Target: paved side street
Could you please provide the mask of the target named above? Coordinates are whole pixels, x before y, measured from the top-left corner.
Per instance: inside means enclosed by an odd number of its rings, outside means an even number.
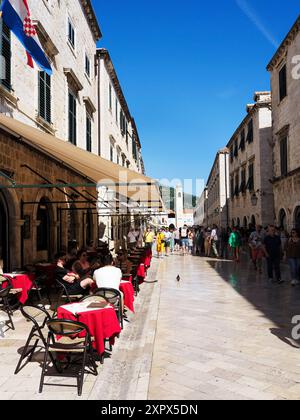
[[[106,359],[104,366],[99,369],[99,378],[86,377],[82,399],[103,400],[116,399],[134,400],[143,399],[185,399],[300,399],[300,351],[296,343],[291,341],[291,318],[300,311],[300,289],[292,289],[288,283],[282,286],[269,285],[265,280],[252,272],[250,264],[242,263],[238,268],[232,262],[222,262],[190,257],[173,256],[162,261],[154,260],[148,282],[144,286],[136,304],[136,315],[130,316],[130,322],[115,347],[112,357]],[[18,352],[24,343],[30,327],[16,314],[16,332],[11,331],[0,338],[0,399],[78,399],[76,389],[61,387],[45,387],[43,395],[37,393],[39,382],[41,353],[17,376],[12,375],[18,359]],[[65,385],[73,381],[52,379],[51,383]],[[175,281],[179,273],[182,282]],[[150,283],[158,279],[159,283]]]

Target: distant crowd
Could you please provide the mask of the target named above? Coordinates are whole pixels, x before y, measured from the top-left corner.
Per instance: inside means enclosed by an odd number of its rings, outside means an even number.
[[[242,251],[246,252],[253,264],[254,270],[263,273],[263,260],[266,259],[267,263],[267,272],[269,281],[280,284],[284,282],[281,272],[281,264],[283,260],[289,264],[293,286],[300,284],[300,233],[298,229],[293,229],[289,234],[283,229],[270,225],[266,227],[250,225],[248,228],[220,228],[214,224],[211,228],[197,227],[191,228],[185,225],[183,228],[178,229],[173,225],[159,229],[155,233],[150,227],[140,238],[151,248],[156,241],[157,258],[161,258],[168,257],[175,253],[180,253],[184,255],[190,254],[196,256],[200,256],[225,260],[230,259],[239,264]]]

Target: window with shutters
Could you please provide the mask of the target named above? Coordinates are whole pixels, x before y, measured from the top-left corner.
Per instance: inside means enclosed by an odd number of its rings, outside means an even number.
[[[110,158],[111,162],[114,162],[114,148],[111,144],[110,149]]]
[[[235,196],[237,196],[238,197],[240,192],[239,177],[239,173],[237,173],[235,177]]]
[[[248,124],[248,130],[247,141],[249,144],[253,142],[254,140],[253,124],[253,120],[249,120],[251,121]]]
[[[138,153],[137,146],[135,138],[133,138],[133,157],[136,162],[138,159]]]
[[[68,112],[69,120],[69,142],[75,145],[76,145],[77,141],[77,121],[76,117],[77,113],[77,104],[76,97],[73,92],[69,91],[69,108]]]
[[[288,144],[287,137],[284,138],[280,140],[280,154],[281,172],[281,176],[286,176],[288,173]]]
[[[248,173],[249,175],[247,185],[247,189],[250,191],[254,191],[254,163],[251,163],[249,166]]]
[[[238,140],[235,140],[234,151],[234,157],[237,158],[238,156]]]
[[[75,30],[73,25],[69,17],[68,22],[68,40],[71,46],[75,49]]]
[[[112,87],[110,83],[109,85],[109,110],[113,111],[112,110]]]
[[[0,19],[0,44],[1,58],[0,62],[1,80],[1,85],[10,91],[12,90],[11,81],[11,34],[9,29],[2,19]]]
[[[243,129],[241,133],[240,147],[241,151],[244,151],[245,149],[245,129]]]
[[[240,192],[243,194],[245,194],[246,190],[246,168],[243,168],[241,174],[241,183]]]
[[[287,70],[286,65],[284,65],[279,72],[279,89],[280,103],[287,95]]]
[[[86,147],[88,152],[92,152],[92,120],[90,115],[88,113],[86,116]]]
[[[85,54],[85,71],[86,75],[90,78],[91,74],[91,62],[87,54]]]
[[[235,147],[231,146],[230,151],[230,158],[231,164],[233,162],[234,158],[234,148]]]
[[[45,72],[39,72],[39,108],[38,106],[39,112],[39,116],[49,123],[50,125],[51,123],[51,77]]]

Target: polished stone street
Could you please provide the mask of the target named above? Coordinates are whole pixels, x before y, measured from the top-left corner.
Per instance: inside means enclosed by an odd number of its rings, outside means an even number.
[[[117,343],[112,354],[99,369],[99,378],[88,376],[85,381],[83,399],[102,400],[177,399],[300,399],[300,351],[297,343],[291,339],[292,317],[300,313],[300,288],[293,289],[288,282],[282,286],[269,284],[264,277],[256,274],[246,260],[238,266],[231,262],[209,260],[196,257],[175,255],[163,260],[154,259],[148,282],[144,284],[136,303],[136,314],[130,315],[124,331]],[[42,354],[36,356],[17,377],[13,375],[19,352],[28,334],[29,326],[16,313],[16,331],[8,331],[0,340],[0,399],[79,399],[74,388],[46,387],[42,395],[37,394]],[[61,385],[70,384],[68,380],[51,381]],[[178,273],[182,281],[177,282]],[[285,269],[285,279],[289,278]]]
[[[282,286],[268,284],[264,276],[260,276],[254,272],[250,263],[246,260],[239,266],[231,262],[222,262],[198,258],[173,256],[161,264],[159,274],[161,281],[161,289],[157,329],[149,392],[149,399],[300,399],[300,351],[297,344],[290,339],[292,329],[291,320],[294,315],[300,313],[300,289],[293,289],[289,283]],[[182,280],[178,285],[175,279],[179,273]],[[290,278],[285,269],[285,279]]]

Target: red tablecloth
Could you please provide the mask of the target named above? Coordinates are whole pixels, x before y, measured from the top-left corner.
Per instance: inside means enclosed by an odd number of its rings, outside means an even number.
[[[11,280],[12,285],[14,289],[22,289],[22,293],[21,291],[17,296],[19,302],[23,305],[27,302],[29,293],[33,285],[34,275],[20,274],[21,275],[16,275],[12,276],[8,275],[4,275],[7,277]],[[2,285],[5,287],[5,284]]]
[[[110,339],[112,344],[114,342],[114,338],[120,334],[121,330],[120,324],[113,308],[105,309],[100,309],[95,311],[91,311],[78,314],[78,318],[70,312],[62,307],[58,308],[58,319],[63,319],[67,320],[78,321],[86,325],[89,329],[91,336],[95,338],[94,346],[100,356],[105,352],[105,339]]]
[[[123,293],[124,297],[124,304],[130,311],[134,313],[134,306],[135,294],[133,286],[131,282],[122,282],[120,285],[120,291]]]

